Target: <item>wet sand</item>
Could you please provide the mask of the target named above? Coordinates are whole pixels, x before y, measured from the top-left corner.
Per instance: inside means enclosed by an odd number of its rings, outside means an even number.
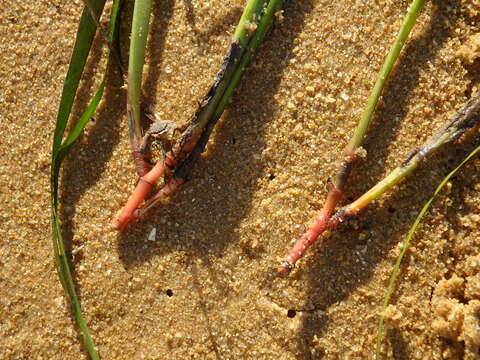
[[[340,228],[324,246],[316,246],[286,280],[275,277],[275,268],[312,217],[318,213],[326,194],[325,186],[357,122],[383,60],[401,23],[409,1],[341,1],[301,0],[286,3],[283,22],[277,23],[255,58],[189,182],[172,199],[120,235],[107,227],[134,187],[135,177],[129,150],[125,111],[125,93],[117,73],[110,70],[104,102],[63,168],[61,191],[63,233],[74,254],[72,261],[83,310],[102,359],[372,359],[378,312],[401,241],[418,213],[442,178],[479,143],[478,132],[445,148],[381,200],[366,210],[356,221]],[[55,271],[49,221],[49,157],[56,114],[82,2],[29,1],[9,3],[0,10],[1,61],[0,118],[0,197],[2,205],[0,232],[0,359],[87,359]],[[433,205],[407,253],[387,317],[386,359],[477,359],[480,342],[479,174],[480,160],[476,159],[455,176]],[[368,156],[352,172],[345,202],[364,193],[454,113],[479,86],[478,35],[480,6],[475,1],[428,1],[382,97],[364,146]],[[182,123],[190,118],[222,61],[245,1],[165,1],[155,2],[144,89],[161,118]],[[77,118],[94,90],[105,64],[98,36],[74,110]],[[121,31],[124,57],[132,3],[128,2]],[[147,239],[154,226],[157,232],[154,241]]]

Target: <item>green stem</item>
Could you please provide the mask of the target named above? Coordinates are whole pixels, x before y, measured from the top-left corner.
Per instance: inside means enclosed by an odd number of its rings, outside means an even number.
[[[174,174],[174,178],[181,178],[185,179],[199,156],[204,150],[211,132],[214,126],[223,113],[226,106],[230,100],[246,68],[250,62],[258,47],[273,24],[275,14],[282,6],[284,0],[271,0],[266,7],[253,36],[249,43],[243,56],[239,59],[231,78],[227,85],[225,90],[218,102],[211,117],[207,118],[206,128],[205,132],[187,160],[184,161],[176,170]]]
[[[95,348],[95,346],[88,328],[82,314],[80,303],[76,294],[75,287],[69,265],[61,233],[58,216],[56,209],[52,209],[53,237],[60,241],[54,241],[54,249],[57,271],[60,281],[70,300],[75,320],[79,327],[83,337],[85,346],[92,360],[99,360],[100,358]]]
[[[332,219],[335,223],[335,217],[340,218],[355,215],[373,201],[381,197],[384,193],[402,180],[417,168],[419,164],[426,161],[429,156],[443,145],[458,138],[467,130],[477,125],[480,120],[478,113],[480,109],[480,96],[477,94],[469,100],[458,114],[423,145],[413,151],[405,161],[381,181],[355,201],[341,209],[337,213]]]
[[[387,80],[410,33],[417,19],[424,4],[425,0],[414,0],[411,4],[398,34],[392,47],[389,52],[379,73],[375,84],[366,106],[362,114],[361,118],[349,143],[346,148],[347,152],[354,152],[362,144],[364,136],[367,130],[378,100],[385,86]]]
[[[95,22],[89,14],[89,10],[85,7],[82,13],[76,37],[76,40],[73,51],[63,90],[56,122],[52,152],[51,179],[51,207],[52,229],[52,237],[55,261],[58,276],[64,290],[67,294],[71,304],[74,317],[76,322],[80,328],[87,351],[93,360],[98,360],[99,356],[96,350],[88,328],[82,314],[80,304],[76,293],[74,284],[65,250],[64,243],[61,232],[57,213],[58,201],[58,180],[61,163],[66,155],[66,153],[63,149],[63,144],[62,140],[82,73],[91,47],[94,35],[96,31]],[[91,9],[94,13],[97,20],[102,12],[105,4],[105,0],[100,0],[91,4]]]
[[[345,150],[343,159],[336,173],[334,183],[329,183],[327,196],[319,216],[314,221],[311,227],[301,236],[290,250],[277,270],[278,274],[282,276],[288,275],[296,261],[303,256],[305,250],[313,244],[321,233],[323,233],[328,227],[328,222],[338,203],[344,195],[345,186],[356,159],[356,150],[361,146],[377,103],[393,67],[407,39],[424,3],[424,0],[414,0],[411,4],[397,37],[385,60],[356,129],[350,141]]]
[[[467,130],[477,125],[480,120],[478,113],[480,109],[480,95],[478,94],[469,100],[461,110],[442,128],[422,146],[415,149],[401,165],[396,168],[386,177],[354,202],[338,210],[330,219],[326,218],[321,214],[319,218],[315,220],[313,224],[297,241],[277,270],[279,275],[284,276],[289,274],[294,265],[317,240],[325,230],[334,228],[348,218],[356,216],[358,213],[373,201],[378,198],[412,172],[436,150],[443,145],[458,138]]]
[[[242,14],[233,36],[233,42],[238,42],[242,47],[246,47],[250,37],[249,25],[258,25],[262,10],[267,2],[267,0],[248,0],[245,6]]]
[[[130,141],[132,146],[132,150],[136,150],[141,140],[143,131],[141,121],[141,97],[142,75],[145,58],[145,50],[149,29],[149,25],[152,2],[151,0],[136,0],[134,6],[130,44],[129,55],[127,89],[127,110],[129,127]]]
[[[58,111],[56,125],[54,132],[54,137],[52,149],[52,154],[56,152],[60,146],[68,121],[68,117],[71,111],[76,94],[68,90],[75,88],[77,90],[82,74],[93,39],[96,30],[95,23],[92,19],[87,8],[84,7],[75,39],[89,39],[85,41],[76,41],[74,47],[72,54],[78,55],[78,60],[70,63],[67,73]],[[106,0],[98,0],[93,3],[92,7],[98,19],[103,9]]]
[[[255,33],[252,39],[248,45],[248,50],[242,58],[216,110],[213,118],[219,118],[223,112],[227,104],[230,100],[236,87],[240,81],[242,76],[258,47],[273,24],[275,14],[282,6],[284,0],[271,0],[266,7],[264,15],[262,16]]]
[[[242,65],[240,60],[247,53],[252,50],[251,44],[261,26],[260,21],[266,17],[262,13],[268,0],[248,0],[233,36],[229,52],[218,74],[217,74],[213,85],[205,98],[204,103],[195,116],[190,127],[192,131],[198,133],[202,131],[210,120],[214,115],[219,104],[222,99],[227,88],[231,88],[232,79],[235,77]]]

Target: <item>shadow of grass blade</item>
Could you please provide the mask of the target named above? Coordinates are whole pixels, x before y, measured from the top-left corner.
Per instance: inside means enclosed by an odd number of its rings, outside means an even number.
[[[383,314],[387,307],[393,293],[400,270],[400,264],[409,246],[411,240],[419,224],[436,196],[461,167],[463,167],[469,160],[480,152],[480,146],[472,151],[459,165],[446,176],[438,186],[431,197],[423,207],[414,222],[402,244],[402,249],[396,260],[383,302],[381,309],[379,321],[377,327],[376,347],[375,354],[375,360],[380,360],[381,344],[383,339],[384,321],[384,316]]]
[[[60,222],[57,211],[58,203],[58,183],[61,164],[80,135],[85,126],[95,111],[103,95],[105,84],[105,79],[103,79],[85,111],[73,127],[66,139],[62,142],[78,87],[96,31],[96,26],[86,7],[82,13],[77,33],[73,52],[64,85],[55,127],[52,151],[51,176],[52,236],[55,261],[59,279],[71,303],[74,317],[81,331],[87,351],[91,358],[95,360],[100,358],[94,347],[92,339],[81,312],[81,308],[79,303],[65,250],[64,242],[62,236]],[[114,0],[111,14],[108,34],[109,40],[113,39],[119,7],[120,0]],[[103,11],[105,0],[97,0],[90,3],[97,20]]]

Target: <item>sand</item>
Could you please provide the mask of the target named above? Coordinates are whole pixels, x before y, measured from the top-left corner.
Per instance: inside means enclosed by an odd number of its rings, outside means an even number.
[[[275,268],[293,242],[321,207],[328,177],[332,175],[339,155],[352,133],[383,60],[395,36],[409,1],[325,1],[301,0],[286,3],[283,20],[266,39],[211,140],[207,154],[199,161],[187,185],[173,199],[121,234],[108,230],[108,225],[127,198],[136,181],[128,147],[124,92],[117,74],[110,72],[104,103],[63,167],[61,193],[64,236],[74,253],[72,263],[83,309],[102,359],[372,359],[378,312],[400,243],[416,215],[445,174],[479,144],[478,133],[445,148],[390,193],[332,236],[327,245],[315,247],[286,280],[275,277]],[[49,159],[56,112],[82,6],[81,2],[37,1],[10,2],[0,10],[1,61],[0,118],[0,197],[3,210],[0,216],[0,359],[87,359],[55,271],[49,221]],[[400,281],[387,312],[387,330],[384,353],[387,359],[477,359],[480,344],[479,159],[475,159],[456,176],[430,209],[403,263]],[[479,85],[478,58],[479,2],[453,0],[428,2],[385,91],[364,145],[368,156],[355,169],[346,195],[355,199],[384,176],[467,100]],[[224,56],[243,5],[244,0],[176,1],[155,1],[144,88],[160,117],[182,123],[189,118],[210,84]],[[103,67],[101,38],[97,38],[74,113],[77,117],[97,84]],[[128,14],[122,27],[123,50],[127,49]],[[147,240],[153,228],[157,229],[154,240]],[[124,11],[131,12],[131,0]]]

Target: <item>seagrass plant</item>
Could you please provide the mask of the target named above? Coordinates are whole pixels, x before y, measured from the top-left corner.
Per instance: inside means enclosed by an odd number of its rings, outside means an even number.
[[[194,115],[183,127],[183,131],[171,150],[166,153],[163,160],[158,161],[151,170],[149,168],[147,150],[141,147],[143,135],[139,123],[140,119],[139,90],[139,76],[130,75],[133,60],[139,67],[144,65],[130,54],[129,72],[129,90],[132,85],[130,81],[136,80],[135,90],[129,91],[129,123],[131,144],[139,178],[135,189],[124,207],[112,222],[112,228],[120,230],[124,229],[126,225],[168,197],[185,183],[187,177],[199,156],[204,150],[210,135],[215,125],[222,114],[252,57],[273,23],[275,15],[282,5],[283,0],[248,0],[235,32],[225,60],[215,78],[213,84]],[[166,176],[167,179],[145,203],[141,206],[148,194],[152,191],[159,180]],[[146,9],[150,0],[137,0],[134,12],[137,8],[137,2],[144,2]],[[143,38],[139,47],[146,45]],[[132,34],[132,43],[136,40]],[[132,33],[136,33],[132,25]],[[142,28],[146,26],[146,19]]]
[[[190,119],[177,129],[181,133],[176,137],[170,132],[172,144],[161,159],[154,164],[151,159],[150,139],[169,128],[166,123],[159,127],[155,123],[144,133],[142,121],[143,116],[156,120],[157,116],[143,105],[142,76],[153,0],[135,0],[130,41],[128,69],[125,79],[127,90],[127,115],[131,151],[138,179],[136,186],[125,205],[113,220],[110,227],[120,230],[159,204],[182,186],[205,148],[214,127],[222,115],[254,54],[272,26],[276,15],[283,5],[283,0],[247,0],[246,4],[228,49],[227,54],[209,90]],[[424,4],[424,0],[413,0],[394,43],[384,62],[354,134],[340,158],[340,164],[333,181],[328,186],[328,192],[323,208],[310,229],[298,240],[277,269],[280,275],[287,275],[309,247],[313,245],[325,230],[332,230],[350,218],[354,217],[374,200],[379,198],[429,158],[431,154],[448,142],[454,141],[480,122],[480,95],[473,96],[455,116],[439,129],[421,146],[413,150],[390,174],[353,202],[335,211],[338,204],[344,194],[350,172],[357,158],[376,106],[391,72]],[[63,88],[54,132],[51,163],[51,210],[53,247],[58,276],[71,305],[75,320],[79,327],[89,356],[95,360],[100,358],[82,313],[68,261],[58,213],[59,202],[58,189],[59,176],[62,163],[81,134],[84,128],[95,112],[102,98],[105,86],[105,76],[101,81],[83,114],[77,119],[70,119],[73,104],[95,34],[99,30],[107,45],[116,65],[124,72],[119,56],[112,45],[116,28],[121,0],[114,0],[109,18],[108,30],[104,30],[99,21],[105,5],[105,0],[85,0],[85,7],[82,13],[70,62]],[[399,265],[417,226],[434,197],[453,174],[469,159],[479,152],[478,148],[453,171],[448,175],[422,210],[405,240],[402,251],[397,261],[382,307],[386,309],[399,273]],[[379,319],[376,354],[379,359],[383,332],[383,318]],[[70,131],[65,133],[69,120],[72,125]]]
[[[344,196],[348,178],[354,164],[358,157],[357,153],[361,150],[361,146],[373,115],[376,106],[391,72],[424,4],[425,0],[413,0],[408,10],[401,27],[378,75],[376,82],[353,135],[345,150],[338,169],[334,178],[334,182],[330,182],[327,187],[328,193],[322,209],[318,217],[314,219],[313,224],[297,241],[277,269],[279,275],[284,276],[288,275],[297,261],[304,255],[306,250],[316,242],[318,238],[329,226],[329,220],[338,203]]]

